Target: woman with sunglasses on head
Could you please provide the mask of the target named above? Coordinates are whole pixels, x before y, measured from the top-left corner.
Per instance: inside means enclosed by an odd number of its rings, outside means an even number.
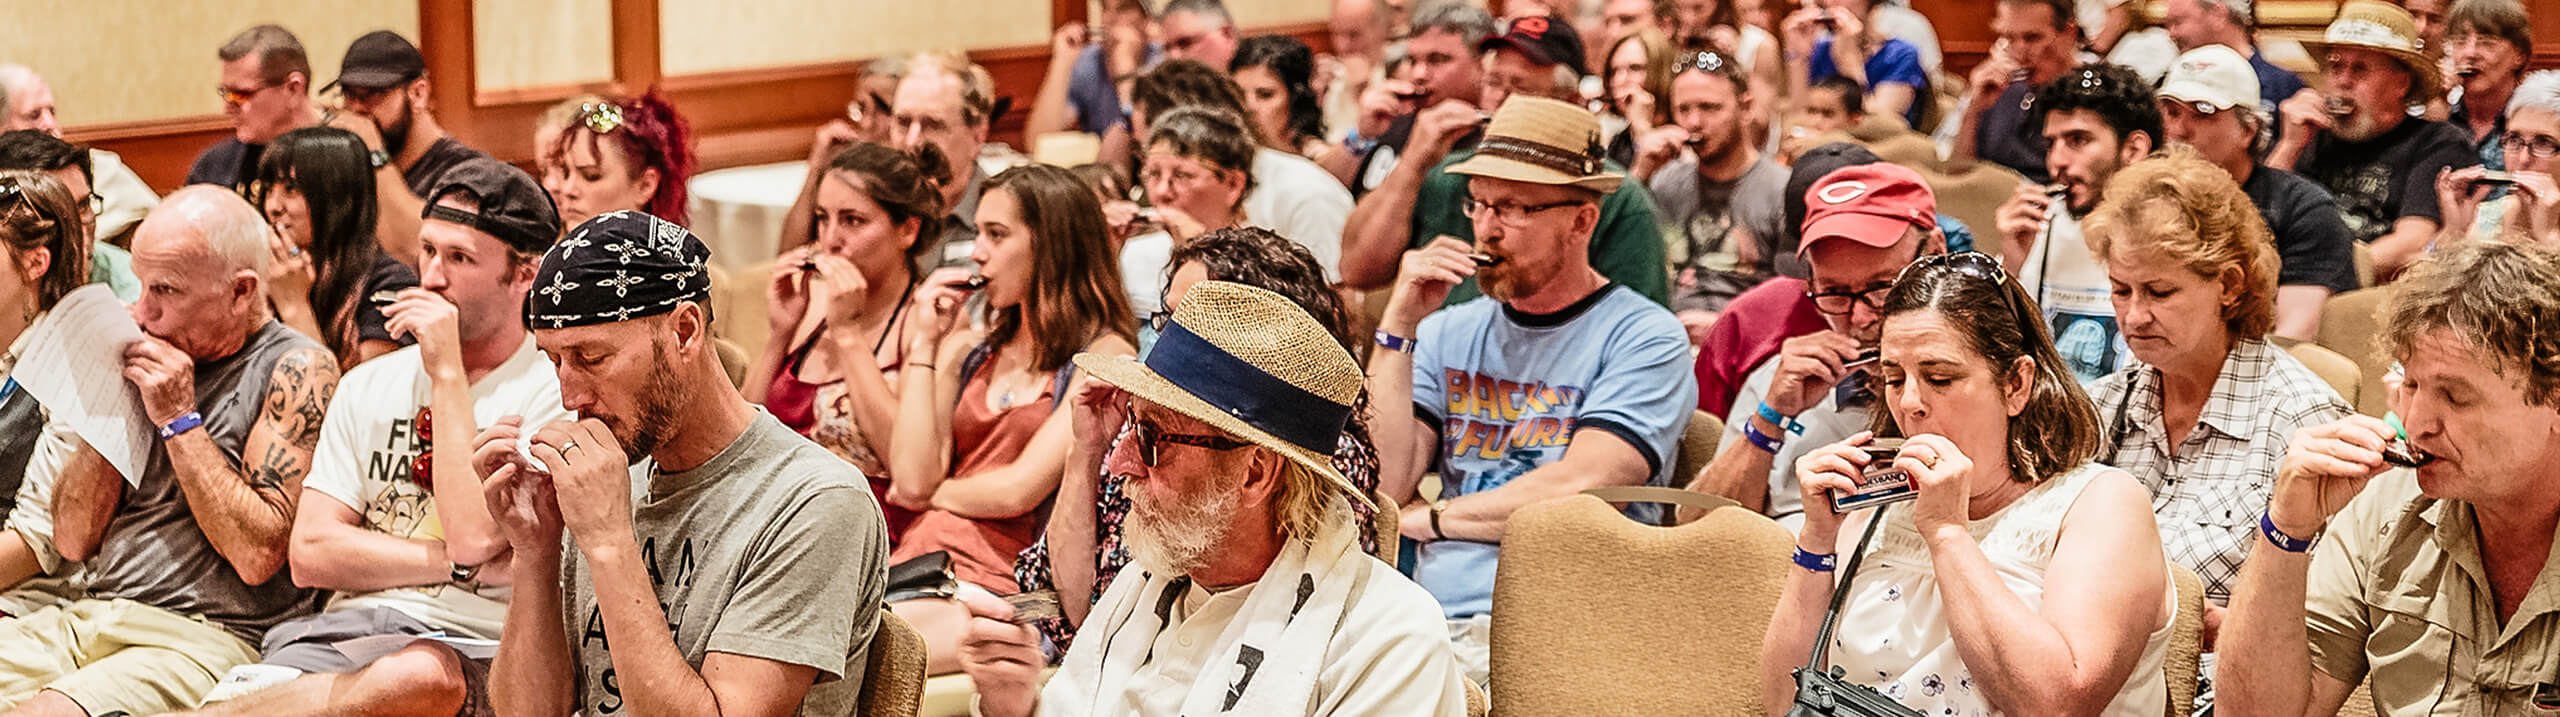
[[[573,228],[596,216],[622,210],[642,211],[680,225],[688,225],[686,186],[695,168],[689,124],[655,91],[636,98],[607,98],[581,105],[547,148],[536,148],[550,158],[542,165],[541,180],[559,210],[564,227]]]
[[[949,168],[932,144],[920,145],[915,154],[863,142],[844,149],[830,161],[815,199],[818,241],[786,252],[777,259],[767,291],[771,337],[742,388],[746,399],[764,405],[779,420],[860,468],[878,495],[888,493],[892,428],[899,408],[899,371],[909,345],[908,302],[916,288],[913,259],[941,229],[942,215],[939,179]],[[884,502],[892,538],[914,521],[915,510]]]
[[[2124,470],[2155,494],[2157,518],[2169,555],[2202,576],[2214,625],[2236,585],[2242,562],[2256,539],[2256,516],[2269,500],[2278,463],[2295,430],[2338,420],[2353,412],[2326,382],[2264,337],[2274,328],[2278,255],[2256,210],[2227,172],[2183,149],[2134,163],[2115,175],[2085,229],[2090,250],[2106,265],[2117,320],[2135,361],[2090,387],[2103,421],[2101,462]]]
[[[1355,170],[1360,157],[1324,138],[1323,115],[1316,91],[1311,85],[1315,62],[1313,52],[1302,42],[1289,36],[1265,35],[1243,39],[1229,65],[1229,75],[1241,89],[1244,104],[1261,133],[1258,139],[1262,146],[1307,158],[1338,178],[1348,177]]]
[[[39,453],[38,440],[46,437],[46,417],[32,397],[7,378],[25,349],[26,332],[67,295],[89,281],[89,243],[81,210],[66,186],[47,173],[27,171],[0,171],[0,260],[0,316],[0,496],[18,496],[21,482],[33,472],[50,478],[52,470],[30,471],[27,466]],[[0,560],[0,585],[16,585],[43,570],[24,545],[12,550],[0,545],[0,554],[17,553],[29,560]],[[0,544],[21,541],[15,531],[0,531]],[[49,511],[49,506],[30,503],[12,509]]]
[[[1198,107],[1183,107],[1164,112],[1149,124],[1139,176],[1160,230],[1131,237],[1119,252],[1119,264],[1132,307],[1140,318],[1161,310],[1154,289],[1164,283],[1167,257],[1174,248],[1210,231],[1241,226],[1247,221],[1242,204],[1254,185],[1251,170],[1256,149],[1250,140],[1250,125],[1244,118],[1228,112]]]
[[[1018,593],[1012,570],[1015,557],[1039,537],[1043,506],[1052,501],[1071,449],[1070,411],[1063,407],[1075,353],[1128,354],[1134,352],[1135,319],[1106,245],[1107,233],[1095,194],[1069,169],[1034,164],[1006,171],[988,180],[975,212],[979,230],[972,255],[978,275],[956,268],[936,271],[917,286],[908,309],[905,358],[899,373],[897,426],[888,458],[891,478],[884,502],[920,513],[889,555],[892,566],[931,565],[941,553],[962,590]],[[890,607],[926,637],[931,674],[958,670],[957,647],[971,617],[967,609],[949,597],[900,598],[893,586]],[[961,319],[975,291],[984,302],[984,326],[966,326]]]
[[[378,209],[367,145],[353,132],[326,126],[293,130],[278,137],[262,155],[251,195],[275,232],[266,276],[269,298],[281,321],[330,347],[344,369],[414,342],[414,336],[394,336],[375,296],[419,286],[419,277],[412,268],[386,253],[376,236]]]
[[[1152,465],[1152,439],[1125,431],[1112,435],[1080,436],[1070,452],[1056,505],[1040,542],[1021,553],[1013,573],[1025,591],[1053,587],[1060,596],[1064,619],[1041,620],[1036,626],[1063,654],[1088,609],[1131,558],[1122,544],[1122,521],[1130,509],[1127,482]],[[1347,309],[1325,280],[1321,267],[1305,248],[1264,228],[1213,230],[1175,249],[1170,260],[1170,281],[1162,287],[1164,309],[1150,318],[1150,324],[1159,324],[1195,283],[1212,280],[1245,284],[1285,295],[1328,327],[1347,349],[1358,348]],[[1365,421],[1365,392],[1333,453],[1332,464],[1362,490],[1375,492],[1377,477],[1377,455]],[[1375,507],[1354,503],[1363,549],[1375,552],[1379,538],[1372,523]],[[1069,399],[1077,411],[1113,411],[1118,407],[1082,403],[1089,381],[1080,381]]]
[[[1806,515],[1784,593],[1763,642],[1762,673],[1769,715],[1784,714],[1798,691],[1792,671],[1806,664],[1835,589],[1834,565],[1853,565],[1827,659],[1852,681],[1924,714],[2163,715],[2168,692],[2162,667],[2176,600],[2146,490],[2123,472],[2092,462],[2101,445],[2099,419],[2054,349],[2032,300],[1987,256],[1972,252],[1924,258],[1903,273],[1882,306],[1881,400],[1872,429],[1810,453],[1795,464]],[[1904,502],[1837,513],[1832,499],[1858,490],[1863,472],[1887,469],[1903,472],[1917,497]],[[1877,436],[1908,436],[1890,457],[1869,458]]]

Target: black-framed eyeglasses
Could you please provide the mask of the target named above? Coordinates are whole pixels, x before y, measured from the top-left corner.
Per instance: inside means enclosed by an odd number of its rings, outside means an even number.
[[[1146,322],[1149,327],[1159,334],[1163,333],[1170,323],[1173,315],[1171,309],[1156,311],[1148,315]]]
[[[1884,302],[1895,285],[1892,281],[1858,289],[1840,288],[1817,292],[1809,291],[1804,295],[1814,302],[1816,309],[1823,314],[1842,315],[1851,313],[1856,305],[1862,304],[1871,310],[1880,311]]]
[[[1158,465],[1160,442],[1196,447],[1214,451],[1228,451],[1249,447],[1253,444],[1224,436],[1167,433],[1148,420],[1134,420],[1132,424],[1132,438],[1142,464],[1152,468]]]
[[[1489,203],[1470,197],[1462,201],[1462,214],[1472,220],[1491,220],[1509,227],[1518,228],[1525,226],[1532,216],[1556,209],[1586,204],[1586,200],[1578,199],[1536,204]]]
[[[2560,140],[2547,135],[2527,135],[2514,131],[2507,131],[2499,137],[2500,145],[2503,150],[2523,152],[2531,157],[2545,159],[2560,155]]]
[[[103,195],[92,192],[82,204],[81,210],[84,222],[93,224],[105,211],[105,201]]]

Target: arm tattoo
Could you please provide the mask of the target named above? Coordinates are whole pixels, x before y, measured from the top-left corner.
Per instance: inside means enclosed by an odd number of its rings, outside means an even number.
[[[280,360],[270,378],[262,403],[264,419],[278,421],[279,434],[288,441],[307,450],[315,446],[338,378],[338,372],[334,362],[324,350],[306,349],[289,354]]]
[[[268,445],[264,455],[250,471],[248,477],[251,487],[263,490],[281,490],[289,478],[303,474],[308,468],[280,443]]]

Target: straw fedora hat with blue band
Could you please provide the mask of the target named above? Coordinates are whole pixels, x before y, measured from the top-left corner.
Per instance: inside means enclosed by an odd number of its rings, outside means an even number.
[[[1331,465],[1331,458],[1364,382],[1361,367],[1326,328],[1295,303],[1271,291],[1231,282],[1203,281],[1189,289],[1144,362],[1125,357],[1082,352],[1072,359],[1077,367],[1133,396],[1201,421],[1237,438],[1274,451],[1321,475],[1350,500],[1374,506],[1372,499]]]
[[[2351,0],[2342,5],[2336,17],[2325,29],[2321,40],[2302,40],[2302,45],[2317,58],[2331,48],[2352,48],[2372,50],[2386,54],[2406,67],[2413,76],[2411,99],[2439,98],[2443,93],[2443,79],[2435,62],[2427,58],[2418,40],[2414,18],[2408,11],[2396,5],[2378,0]]]
[[[1598,118],[1582,108],[1558,100],[1514,94],[1493,115],[1473,156],[1448,168],[1448,174],[1488,177],[1541,185],[1571,185],[1606,194],[1621,186],[1623,175],[1605,170],[1605,152]]]

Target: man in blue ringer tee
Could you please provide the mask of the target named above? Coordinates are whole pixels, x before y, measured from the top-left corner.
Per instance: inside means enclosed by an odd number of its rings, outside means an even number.
[[[1383,492],[1404,506],[1399,532],[1420,544],[1413,575],[1442,605],[1461,664],[1476,682],[1486,675],[1490,601],[1500,544],[1512,511],[1529,504],[1609,485],[1666,484],[1697,393],[1685,332],[1668,310],[1594,270],[1588,252],[1604,193],[1618,187],[1623,178],[1604,169],[1597,118],[1571,104],[1516,95],[1494,115],[1475,156],[1447,170],[1469,178],[1464,207],[1477,241],[1473,245],[1445,236],[1405,255],[1368,369]],[[1485,296],[1434,313],[1452,287],[1471,276]],[[1440,474],[1443,488],[1435,501],[1414,502],[1415,485],[1426,470]],[[1657,511],[1644,505],[1628,510],[1633,519],[1653,521]],[[1414,418],[1397,416],[1409,399]]]

